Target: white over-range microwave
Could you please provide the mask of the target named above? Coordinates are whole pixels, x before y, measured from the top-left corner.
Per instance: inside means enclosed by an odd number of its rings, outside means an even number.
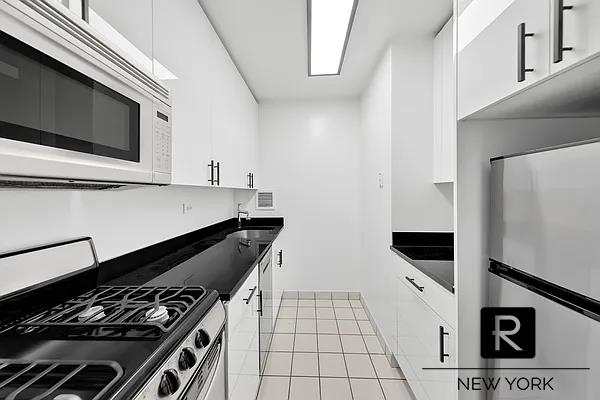
[[[112,184],[169,184],[171,180],[171,111],[169,90],[161,81],[126,57],[107,41],[102,39],[85,21],[75,18],[58,2],[50,0],[0,0],[0,186],[70,184],[93,185]]]

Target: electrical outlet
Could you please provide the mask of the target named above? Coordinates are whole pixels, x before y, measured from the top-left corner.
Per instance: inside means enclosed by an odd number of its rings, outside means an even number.
[[[186,214],[192,211],[193,207],[191,204],[182,203],[182,213],[185,214]]]

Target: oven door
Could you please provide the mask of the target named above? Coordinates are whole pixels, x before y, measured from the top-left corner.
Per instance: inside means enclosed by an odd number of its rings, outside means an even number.
[[[204,360],[192,381],[184,392],[179,399],[192,400],[226,400],[226,391],[224,349],[223,344],[224,335],[222,332],[220,337],[215,343]]]
[[[153,183],[156,179],[154,172],[170,175],[170,164],[156,158],[155,137],[168,135],[170,147],[170,107],[158,101],[151,93],[103,63],[103,59],[96,58],[50,31],[44,33],[39,23],[20,14],[3,1],[0,7],[0,172],[3,177],[26,177],[94,181]],[[170,157],[170,149],[164,150],[165,144],[161,142],[161,157],[164,153]],[[160,164],[157,172],[153,164]]]

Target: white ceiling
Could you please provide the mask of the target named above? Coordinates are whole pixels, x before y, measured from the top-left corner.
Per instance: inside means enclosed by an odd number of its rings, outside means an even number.
[[[397,35],[428,35],[433,37],[452,14],[452,0],[359,0],[354,22],[340,76],[318,77],[307,77],[307,29],[306,0],[199,0],[204,9],[251,89],[258,100],[275,99],[302,99],[332,97],[352,97],[360,95],[368,79],[390,40]]]

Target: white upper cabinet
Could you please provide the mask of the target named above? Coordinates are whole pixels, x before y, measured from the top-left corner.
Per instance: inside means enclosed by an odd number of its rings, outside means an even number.
[[[153,66],[153,37],[152,0],[133,0],[129,1],[109,0],[89,0],[89,24],[100,34],[111,41],[116,47],[148,72],[152,72]],[[73,7],[75,3],[79,3],[76,7],[81,8],[81,2],[68,1],[68,6]],[[135,14],[135,18],[130,17]]]
[[[244,188],[248,187],[248,173],[256,173],[258,130],[258,106],[251,93],[225,49],[216,36],[213,63],[212,78],[214,82],[212,91],[211,112],[211,127],[213,142],[213,155],[215,160],[219,162],[221,186]]]
[[[212,28],[199,4],[192,0],[185,0],[174,2],[166,0],[154,0],[154,56],[156,60],[156,73],[162,72],[163,77],[171,89],[173,128],[173,183],[180,184],[205,186],[210,185],[208,164],[212,154],[210,123],[211,80],[210,52],[212,44]]]
[[[458,115],[460,119],[470,115],[548,76],[550,72],[550,0],[485,0],[472,3],[459,17],[458,39],[459,43],[458,66]]]
[[[455,83],[453,19],[450,19],[439,33],[434,40],[434,75],[433,79],[434,91],[434,119],[433,142],[434,146],[433,159],[433,183],[439,183],[454,182],[454,170],[456,123],[455,100],[456,96]]]
[[[175,2],[164,0],[154,0],[154,27],[156,68],[165,67],[166,75],[173,74],[167,82],[172,89],[173,113],[173,182],[177,184],[242,188],[248,188],[248,173],[256,171],[257,152],[258,106],[248,88],[198,2],[194,0],[182,0]],[[209,167],[213,161],[215,168]]]
[[[551,0],[551,22],[552,42],[551,55],[552,59],[551,72],[556,72],[591,55],[600,52],[600,1],[596,0]]]

